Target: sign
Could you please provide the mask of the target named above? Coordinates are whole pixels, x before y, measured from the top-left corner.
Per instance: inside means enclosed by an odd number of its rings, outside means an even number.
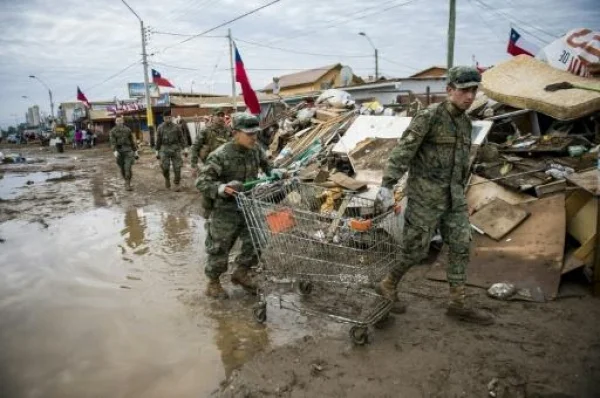
[[[591,77],[589,65],[600,63],[600,32],[589,29],[579,28],[570,31],[565,35],[546,46],[537,54],[536,58],[546,62],[553,67],[583,77]]]
[[[154,106],[163,107],[169,107],[170,105],[170,98],[168,93],[162,93],[157,99],[156,97],[155,103],[153,100],[153,104]]]
[[[128,90],[130,98],[134,98],[145,97],[144,83],[128,83]],[[150,97],[158,98],[160,94],[159,95],[159,90],[157,85],[153,83],[149,83],[149,87]]]

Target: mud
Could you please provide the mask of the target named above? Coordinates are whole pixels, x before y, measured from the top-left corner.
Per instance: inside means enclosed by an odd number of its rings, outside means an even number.
[[[282,396],[287,397],[488,397],[491,391],[498,397],[597,397],[600,390],[600,303],[588,295],[543,304],[493,301],[482,290],[470,289],[470,299],[496,316],[496,325],[486,328],[459,324],[445,317],[446,284],[425,280],[426,267],[415,268],[401,286],[402,296],[409,304],[409,312],[395,317],[385,329],[372,330],[372,342],[363,348],[352,345],[348,336],[349,326],[279,308],[278,300],[269,300],[267,322],[261,326],[253,320],[250,309],[257,300],[223,279],[232,299],[222,302],[207,301],[201,293],[206,280],[202,271],[204,224],[190,168],[183,169],[183,193],[165,191],[157,160],[147,149],[134,167],[133,192],[125,192],[110,150],[102,146],[93,150],[69,151],[59,155],[35,148],[24,155],[43,159],[43,163],[0,165],[0,288],[0,397],[205,397],[209,396],[240,397]],[[285,297],[302,305],[297,293]]]

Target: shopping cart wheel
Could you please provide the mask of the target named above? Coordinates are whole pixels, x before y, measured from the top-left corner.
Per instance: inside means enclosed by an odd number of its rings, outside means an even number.
[[[259,303],[254,306],[253,311],[253,316],[254,318],[257,322],[262,324],[262,323],[266,322],[267,317],[266,308],[266,304],[264,303]]]
[[[301,281],[300,281],[298,285],[298,289],[301,294],[305,295],[309,295],[312,291],[314,286],[313,285],[311,282]]]
[[[355,345],[364,345],[369,342],[369,332],[367,327],[361,326],[352,326],[349,332],[350,337]]]

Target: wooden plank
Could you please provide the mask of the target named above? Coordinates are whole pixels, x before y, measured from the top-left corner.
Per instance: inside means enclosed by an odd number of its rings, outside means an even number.
[[[350,189],[348,190],[358,191],[366,187],[366,183],[360,182],[350,177],[343,173],[339,172],[335,173],[329,177],[330,180],[345,188]]]
[[[590,200],[573,216],[567,219],[567,232],[575,238],[579,242],[583,244],[589,240],[596,232],[596,214],[597,208],[596,201],[590,197]]]
[[[316,114],[316,119],[323,121],[328,121],[336,118],[339,117],[339,114],[325,110],[319,109],[317,109]]]
[[[535,197],[522,193],[509,190],[496,183],[492,182],[482,183],[490,180],[488,180],[473,173],[470,183],[475,185],[470,186],[466,194],[466,196],[469,207],[476,211],[491,202],[494,198],[499,198],[510,204],[515,205],[532,202],[537,200]]]
[[[536,186],[535,189],[536,195],[538,198],[546,196],[553,193],[565,191],[566,189],[566,180],[558,180],[547,184]]]
[[[575,252],[576,250],[571,249],[565,254],[564,265],[561,273],[564,275],[565,274],[574,270],[582,267],[585,266],[585,262],[576,257]]]
[[[582,189],[578,189],[570,193],[567,198],[565,203],[566,211],[566,215],[567,219],[573,218],[579,211],[592,197],[592,195],[586,191]]]
[[[471,216],[470,220],[473,225],[482,230],[489,236],[496,240],[500,240],[519,225],[528,217],[528,213],[524,210],[516,206],[511,205],[499,198],[498,197]]]
[[[596,240],[596,235],[594,234],[584,243],[578,248],[573,253],[576,258],[586,264],[591,264],[593,259],[595,242]]]
[[[600,196],[600,179],[598,175],[599,173],[596,169],[592,169],[584,172],[578,173],[574,173],[568,176],[567,175],[567,180],[572,183],[584,189],[588,192],[596,196]]]

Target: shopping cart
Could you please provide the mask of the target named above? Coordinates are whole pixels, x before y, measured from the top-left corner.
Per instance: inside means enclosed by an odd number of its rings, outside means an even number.
[[[258,304],[253,309],[254,318],[261,323],[266,321],[266,299],[274,296],[281,307],[295,310],[310,315],[323,315],[338,322],[352,324],[350,335],[355,344],[365,344],[368,340],[369,326],[377,326],[386,321],[392,302],[373,292],[373,285],[384,277],[396,260],[399,234],[398,216],[393,210],[381,215],[374,215],[374,201],[340,189],[329,189],[292,180],[258,187],[237,197],[238,203],[244,214],[256,252],[260,255],[259,266],[263,280],[260,284]],[[286,298],[290,295],[280,294],[282,283],[290,283],[297,288],[301,298],[300,304]],[[314,292],[316,286],[320,292]]]

